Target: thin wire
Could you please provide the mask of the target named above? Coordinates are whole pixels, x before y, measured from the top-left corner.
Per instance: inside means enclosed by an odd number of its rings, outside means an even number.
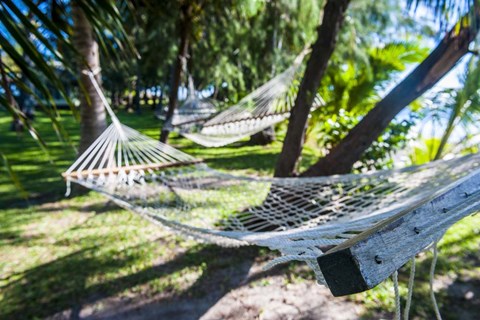
[[[401,320],[401,306],[399,289],[398,278],[398,271],[395,271],[392,276],[393,281],[394,285],[395,301],[395,320]]]
[[[409,319],[409,315],[412,299],[413,294],[413,290],[415,274],[415,266],[416,268],[415,262],[415,258],[414,256],[411,260],[411,264],[409,280],[408,285],[408,292],[406,304],[404,312],[404,320],[408,320]]]
[[[438,256],[437,242],[435,242],[433,246],[433,257],[430,269],[429,281],[430,289],[430,296],[434,310],[435,314],[437,320],[442,320],[442,319],[438,305],[435,296],[433,286],[434,274]]]

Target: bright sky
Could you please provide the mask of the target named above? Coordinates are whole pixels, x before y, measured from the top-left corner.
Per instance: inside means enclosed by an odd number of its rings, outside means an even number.
[[[457,88],[462,87],[459,78],[465,73],[466,64],[470,57],[468,54],[460,60],[455,67],[436,84],[433,88],[423,95],[423,97],[431,97],[435,95],[435,93],[447,88]],[[438,137],[442,134],[443,128],[438,123],[434,124],[430,122],[419,124],[413,131],[416,136],[421,130],[423,138],[429,138],[434,136]],[[419,7],[415,13],[409,12],[414,19],[427,19],[432,16],[432,13],[424,8]],[[442,38],[446,31],[438,31],[438,39],[434,40],[427,40],[427,47],[434,48]],[[458,140],[463,138],[465,131],[461,128],[456,128],[451,138],[453,141]],[[402,75],[399,79],[402,79],[408,75],[417,65],[412,65]],[[406,111],[397,116],[400,118],[408,116]],[[432,27],[438,30],[438,22],[436,23],[432,21]],[[449,30],[452,26],[450,22],[450,25],[444,27],[444,30]],[[450,21],[454,22],[458,19],[452,16]],[[396,83],[389,88],[390,90]],[[478,128],[470,128],[474,130]]]

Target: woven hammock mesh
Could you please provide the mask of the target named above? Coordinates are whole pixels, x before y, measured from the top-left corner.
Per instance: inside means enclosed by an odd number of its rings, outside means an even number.
[[[294,105],[296,94],[299,85],[298,81],[295,81],[295,76],[307,51],[303,51],[295,60],[292,66],[255,90],[243,98],[239,102],[198,125],[192,125],[192,123],[181,123],[175,119],[176,124],[166,124],[185,137],[201,145],[209,147],[216,147],[223,146],[253,135],[288,118]],[[316,95],[313,103],[312,108],[315,109],[324,104],[320,96]],[[184,111],[182,105],[179,110],[179,114]]]
[[[199,97],[195,94],[190,94],[187,98],[177,109],[175,109],[173,117],[164,124],[169,130],[173,130],[177,127],[181,127],[183,130],[188,131],[195,130],[195,126],[200,125],[209,120],[212,116],[218,112],[218,111],[214,104],[211,100],[207,99],[203,99]]]
[[[480,155],[472,155],[447,161],[438,161],[426,165],[398,170],[382,171],[366,174],[308,178],[264,178],[232,175],[214,170],[187,154],[145,136],[134,130],[115,121],[70,168],[65,174],[67,181],[75,182],[104,194],[121,206],[133,211],[154,222],[195,238],[227,246],[254,244],[281,251],[282,255],[271,264],[294,260],[306,261],[314,270],[319,281],[324,281],[320,271],[313,261],[322,254],[325,247],[339,244],[358,233],[395,214],[415,207],[432,199],[434,195],[449,189],[463,179],[479,173]]]

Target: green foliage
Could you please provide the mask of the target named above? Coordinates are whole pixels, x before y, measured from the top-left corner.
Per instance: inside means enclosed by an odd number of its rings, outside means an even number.
[[[407,7],[415,11],[420,7],[426,8],[434,13],[434,16],[442,25],[446,22],[441,20],[451,21],[451,17],[455,17],[462,16],[469,12],[472,7],[473,7],[476,0],[414,0],[406,0]]]
[[[440,140],[436,138],[428,138],[426,139],[418,139],[409,155],[410,163],[413,165],[419,165],[427,163],[435,159],[436,149],[437,151],[440,144]]]
[[[72,30],[70,12],[63,2],[51,1],[35,1],[25,0],[18,2],[7,0],[0,4],[0,23],[5,32],[0,33],[0,53],[2,57],[9,61],[10,65],[2,64],[6,71],[6,77],[7,87],[11,82],[19,93],[32,97],[41,108],[43,112],[49,116],[51,123],[59,138],[70,142],[70,138],[61,124],[54,97],[58,92],[69,105],[73,114],[77,115],[76,108],[66,87],[65,75],[60,69],[72,75],[75,68],[74,61],[78,60],[70,58],[79,55],[71,43]],[[119,12],[112,1],[103,1],[86,0],[77,2],[84,11],[95,29],[98,41],[101,45],[105,53],[110,52],[110,57],[126,56],[134,50],[126,39]],[[46,146],[38,131],[31,125],[22,109],[22,106],[17,103],[1,98],[0,104],[6,107],[14,118],[20,119],[29,130],[33,138],[39,142],[41,147],[47,152]],[[3,88],[7,91],[12,89]]]
[[[319,150],[317,153],[319,157],[325,156],[329,150],[342,140],[367,112],[371,110],[380,99],[380,95],[397,77],[410,64],[421,61],[428,51],[416,41],[387,42],[387,43],[379,47],[368,48],[365,52],[365,61],[349,60],[341,62],[335,59],[328,69],[320,90],[322,96],[326,102],[324,106],[313,112],[310,121],[307,144],[311,148]],[[406,146],[410,129],[415,125],[416,117],[413,111],[408,120],[400,120],[392,122],[387,129],[371,147],[365,152],[360,160],[354,167],[354,171],[360,171],[390,168],[393,164],[392,155]]]
[[[7,158],[4,154],[0,152],[0,158],[2,161],[4,166],[4,170],[6,171],[14,185],[22,197],[26,199],[28,196],[28,194],[23,187],[18,178],[15,172],[13,171],[11,166]]]
[[[195,22],[195,28],[191,51],[191,59],[189,63],[189,71],[193,76],[198,87],[202,88],[212,85],[219,91],[218,98],[232,102],[236,102],[254,88],[267,81],[274,75],[286,69],[307,44],[312,41],[322,7],[323,0],[287,1],[283,0],[269,1],[244,0],[242,1],[232,1],[230,6],[213,1],[206,4],[201,14]]]
[[[408,141],[408,132],[414,124],[414,119],[398,121],[392,122],[381,136],[367,150],[362,156],[360,160],[354,165],[354,172],[362,172],[370,170],[391,168],[393,165],[392,157],[395,152],[404,148]],[[310,133],[308,143],[311,148],[316,143],[319,157],[325,156],[327,152],[346,136],[351,129],[359,122],[360,118],[353,113],[341,109],[338,114],[330,115],[318,115],[317,123]]]
[[[0,36],[0,54],[5,55],[13,62],[14,67],[8,67],[9,77],[19,90],[33,96],[52,120],[52,124],[59,134],[65,133],[59,123],[51,88],[55,88],[69,104],[73,113],[76,113],[75,107],[54,65],[60,64],[62,69],[72,72],[75,68],[71,56],[78,55],[71,42],[72,30],[70,12],[63,2],[51,1],[38,1],[24,0],[20,2],[5,0],[0,4],[0,22],[5,31]],[[104,53],[115,59],[123,58],[134,52],[134,49],[126,38],[126,34],[121,21],[121,15],[113,1],[82,0],[77,2],[85,12],[96,32],[97,39]],[[0,103],[13,113],[16,106],[8,106],[4,100],[0,100]],[[25,86],[27,82],[31,83],[35,91]],[[48,103],[49,107],[45,106],[44,101]],[[17,116],[23,114],[18,112]],[[35,68],[30,67],[35,64]]]
[[[327,107],[334,112],[343,109],[361,116],[365,114],[382,98],[378,95],[383,92],[388,85],[410,64],[419,62],[427,55],[427,48],[420,46],[419,41],[405,41],[401,42],[389,42],[379,47],[373,47],[366,50],[366,61],[350,60],[345,60],[341,62],[335,62],[329,66],[320,92],[326,101]]]
[[[438,139],[438,143],[434,145],[427,145],[431,159],[439,159],[450,153],[471,152],[477,150],[474,146],[479,133],[477,124],[480,119],[480,92],[478,88],[480,87],[480,59],[474,56],[467,63],[464,74],[460,78],[461,87],[457,89],[447,88],[442,90],[429,99],[426,99],[423,104],[425,107],[419,110],[419,115],[424,121],[434,128],[441,128],[441,134]],[[457,134],[454,134],[455,129]]]
[[[401,8],[394,1],[381,1],[377,2],[359,1],[352,4],[339,38],[339,42],[329,64],[319,92],[327,104],[314,112],[311,117],[307,134],[308,147],[319,150],[317,153],[319,157],[325,156],[330,149],[343,139],[359,120],[371,110],[391,84],[398,79],[398,75],[406,69],[408,65],[422,61],[428,53],[428,49],[420,44],[420,40],[413,38],[409,34],[421,24],[413,25],[411,20],[402,16]],[[391,155],[406,145],[408,132],[413,125],[415,117],[411,116],[409,120],[394,122],[364,155],[355,167],[355,171],[386,168],[392,165]],[[392,16],[398,17],[393,21]],[[410,40],[399,40],[403,38]]]

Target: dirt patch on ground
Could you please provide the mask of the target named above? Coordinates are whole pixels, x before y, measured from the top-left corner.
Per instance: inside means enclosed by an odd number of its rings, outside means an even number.
[[[279,267],[265,272],[262,268],[270,257],[260,255],[257,248],[250,247],[234,249],[214,249],[214,247],[207,247],[197,253],[213,261],[197,279],[188,279],[189,286],[176,290],[153,293],[149,290],[125,293],[103,298],[95,297],[88,303],[83,304],[55,315],[50,319],[177,319],[181,320],[198,319],[210,320],[215,319],[357,319],[365,312],[361,305],[343,298],[334,298],[326,287],[320,286],[313,280],[306,280],[298,277],[299,274],[312,275],[305,265]],[[186,265],[181,256],[175,260],[175,265]],[[159,275],[169,274],[172,270],[164,267]],[[210,256],[214,252],[219,255]]]
[[[212,289],[212,293],[200,297],[164,299],[157,297],[142,300],[140,296],[132,299],[118,299],[112,298],[100,301],[94,305],[86,306],[79,313],[79,319],[177,319],[181,320],[194,319],[212,320],[217,319],[334,319],[358,319],[362,311],[361,306],[342,298],[333,298],[328,290],[310,281],[292,284],[286,284],[283,275],[266,277],[261,281],[239,287],[228,292],[222,296],[218,296],[218,289]],[[213,281],[212,286],[217,285]],[[63,316],[68,316],[64,312]]]

